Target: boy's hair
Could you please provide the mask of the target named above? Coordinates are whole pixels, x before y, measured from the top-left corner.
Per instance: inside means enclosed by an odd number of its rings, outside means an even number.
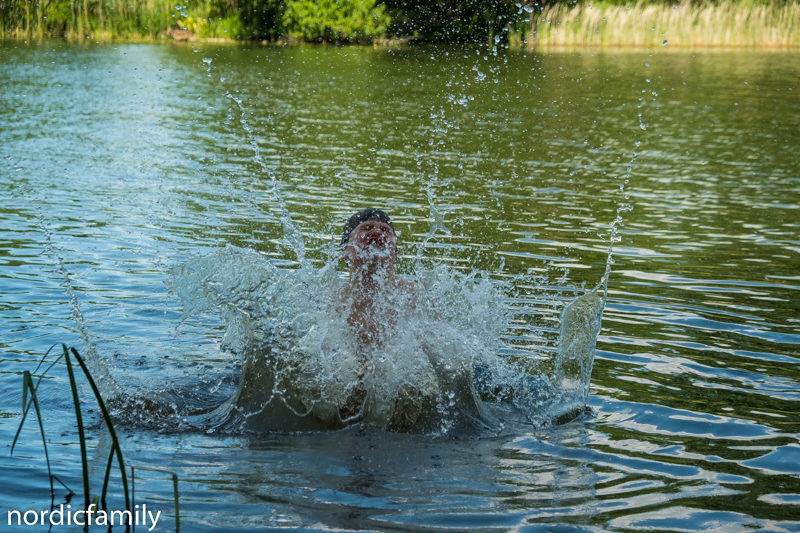
[[[343,229],[340,248],[344,248],[346,245],[353,231],[362,223],[369,220],[377,220],[387,224],[391,227],[393,232],[395,232],[393,224],[389,216],[383,211],[377,208],[368,208],[356,213],[349,218]]]

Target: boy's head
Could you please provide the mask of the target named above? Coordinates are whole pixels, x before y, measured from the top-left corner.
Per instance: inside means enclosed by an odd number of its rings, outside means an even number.
[[[370,208],[361,211],[352,215],[343,228],[340,249],[351,270],[365,268],[388,268],[390,272],[397,259],[397,249],[395,231],[391,220],[387,214],[380,209]]]
[[[368,208],[356,213],[349,218],[343,229],[340,248],[344,248],[348,243],[353,232],[358,226],[367,221],[374,220],[387,224],[391,227],[392,232],[394,233],[394,226],[389,216],[382,210],[375,208]]]

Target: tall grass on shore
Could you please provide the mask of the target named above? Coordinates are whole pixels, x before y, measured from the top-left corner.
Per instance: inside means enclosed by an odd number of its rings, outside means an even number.
[[[131,40],[151,40],[163,37],[176,23],[181,14],[173,5],[164,0],[0,0],[0,39],[32,39],[55,38],[104,40],[120,39]]]
[[[572,7],[562,4],[549,5],[539,13],[533,13],[524,31],[526,35],[517,34],[517,39],[532,48],[539,46],[601,46],[660,47],[666,42],[672,47],[758,47],[789,48],[800,47],[800,2],[774,2],[766,4],[747,1],[723,0],[717,3],[697,4],[684,0],[679,4],[653,4],[640,2],[634,5],[578,4]]]

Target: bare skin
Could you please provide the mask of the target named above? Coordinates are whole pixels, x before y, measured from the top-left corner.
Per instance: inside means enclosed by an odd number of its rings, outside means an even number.
[[[349,281],[339,297],[342,303],[341,312],[347,313],[347,320],[361,345],[381,345],[397,324],[399,312],[405,309],[412,309],[418,290],[415,284],[396,275],[394,269],[397,259],[396,237],[391,226],[378,220],[366,220],[354,229],[343,251],[349,267]]]
[[[397,259],[396,237],[391,225],[377,220],[367,220],[358,225],[351,234],[343,250],[349,269],[349,281],[339,295],[339,311],[346,319],[357,339],[361,370],[358,374],[358,382],[352,386],[345,401],[339,407],[340,419],[348,422],[357,421],[362,414],[367,392],[363,379],[370,370],[370,357],[388,344],[398,325],[417,309],[421,288],[415,284],[396,275],[394,269]],[[408,382],[398,391],[386,428],[397,431],[410,431],[425,428],[426,421],[437,420],[436,399]],[[444,364],[434,353],[427,355],[440,382],[453,392],[460,405],[471,407],[464,419],[466,424],[489,418],[472,389],[472,368],[454,370]],[[436,314],[432,312],[431,317],[436,319]]]
[[[378,220],[367,220],[358,225],[352,232],[343,251],[349,270],[349,281],[338,296],[340,314],[347,316],[347,322],[356,337],[359,348],[361,369],[358,375],[359,382],[353,388],[347,401],[339,407],[340,418],[354,420],[359,416],[366,393],[362,380],[368,368],[368,354],[372,348],[381,348],[393,332],[403,311],[413,309],[417,288],[416,284],[403,279],[395,274],[394,267],[397,260],[396,236],[391,226]]]

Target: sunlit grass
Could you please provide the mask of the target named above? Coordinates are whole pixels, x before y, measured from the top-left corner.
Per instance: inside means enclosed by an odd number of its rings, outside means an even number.
[[[188,38],[188,32],[201,39],[242,39],[251,37],[237,14],[220,16],[211,0],[200,0],[189,2],[190,7],[164,0],[31,0],[27,2],[4,3],[0,0],[0,39],[29,39],[62,38],[77,40],[109,41],[114,40],[137,41],[151,41],[169,37]]]
[[[52,1],[40,0],[31,0],[27,2],[9,2],[4,5],[0,17],[0,39],[32,39],[55,38],[105,40],[119,39],[130,40],[151,40],[163,38],[169,30],[176,26],[176,21],[181,15],[173,5],[163,0],[56,0]]]
[[[723,0],[716,4],[693,4],[687,1],[671,4],[630,4],[626,6],[586,3],[571,7],[561,4],[548,5],[542,12],[533,15],[527,27],[521,28],[517,39],[529,47],[544,46],[602,46],[661,47],[666,40],[670,47],[762,47],[787,48],[800,46],[800,2],[761,4]]]

